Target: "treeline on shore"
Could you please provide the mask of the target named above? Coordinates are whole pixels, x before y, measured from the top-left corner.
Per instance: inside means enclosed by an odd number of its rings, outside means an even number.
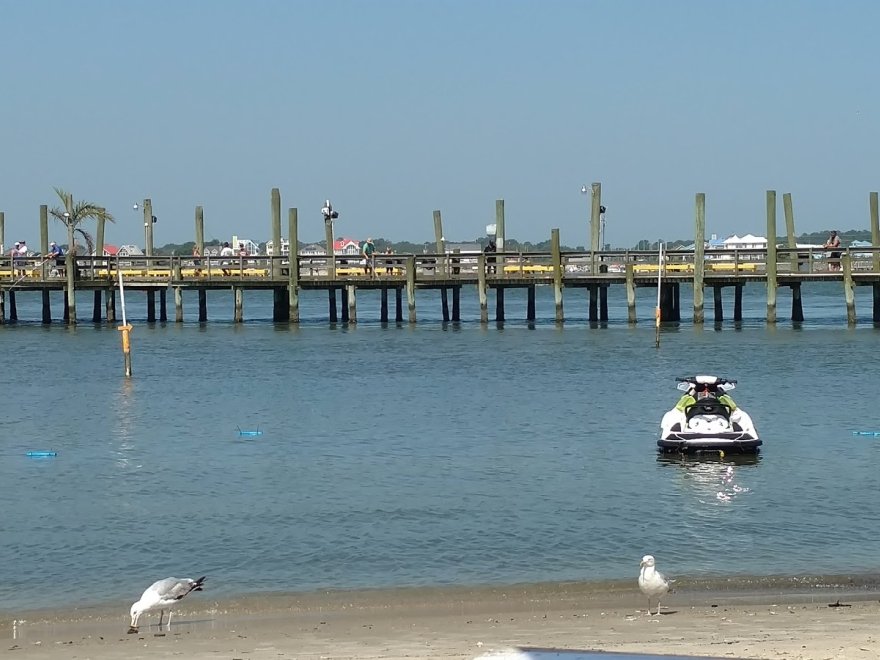
[[[432,241],[416,243],[404,241],[395,242],[384,238],[375,238],[374,242],[377,252],[382,253],[390,247],[395,254],[419,254],[436,252],[436,244]],[[521,242],[512,238],[505,238],[504,250],[510,252],[551,252],[550,240],[535,243],[527,241]],[[157,255],[188,255],[193,252],[194,240],[179,244],[169,243],[155,249]],[[871,231],[851,229],[839,232],[842,244],[846,246],[853,241],[871,241]],[[828,237],[830,230],[801,234],[796,239],[798,243],[823,244]],[[630,247],[614,246],[610,249],[658,250],[658,242],[644,239]],[[666,248],[673,249],[693,244],[693,238],[665,242]],[[218,251],[223,241],[215,238],[205,242],[206,250],[214,248]],[[461,243],[478,244],[482,250],[489,243],[489,237],[483,237],[472,241],[466,241]],[[573,246],[561,245],[562,252],[587,251],[583,245]],[[299,241],[299,251],[308,245],[318,245],[325,248],[325,240],[313,242]],[[775,243],[784,245],[787,241],[786,236],[778,236]],[[265,254],[267,244],[263,242],[258,244],[261,253]]]

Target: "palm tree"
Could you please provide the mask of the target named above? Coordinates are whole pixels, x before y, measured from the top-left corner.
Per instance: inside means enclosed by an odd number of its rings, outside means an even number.
[[[72,324],[76,323],[75,297],[74,290],[76,244],[75,239],[77,232],[82,236],[88,247],[89,255],[94,249],[94,242],[90,234],[79,225],[88,219],[114,221],[113,217],[103,208],[91,202],[81,202],[74,204],[73,195],[57,187],[53,188],[63,204],[63,208],[55,207],[49,211],[52,216],[66,225],[68,237],[68,246],[65,263],[67,282],[68,322]]]

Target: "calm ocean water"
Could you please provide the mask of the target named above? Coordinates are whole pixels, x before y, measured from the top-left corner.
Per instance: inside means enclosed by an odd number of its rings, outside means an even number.
[[[168,575],[209,575],[212,594],[394,586],[498,584],[552,580],[595,580],[634,577],[642,554],[655,553],[665,572],[696,577],[876,572],[880,438],[852,436],[852,430],[880,430],[873,373],[880,333],[869,321],[847,329],[840,284],[804,287],[805,325],[765,327],[763,287],[746,288],[744,323],[664,328],[660,350],[654,348],[653,297],[640,289],[639,325],[626,325],[622,286],[612,289],[608,327],[588,328],[586,293],[567,290],[565,327],[553,325],[551,291],[539,289],[538,324],[525,325],[525,295],[508,293],[508,324],[480,326],[474,292],[464,290],[461,326],[442,325],[436,295],[419,293],[419,325],[379,325],[377,296],[360,293],[357,327],[326,324],[326,294],[304,294],[302,326],[273,325],[270,296],[246,293],[244,325],[233,325],[230,293],[210,294],[208,325],[194,323],[194,298],[187,298],[187,323],[146,326],[143,296],[129,295],[135,377],[123,380],[119,333],[110,326],[40,327],[37,295],[19,293],[19,325],[0,328],[6,371],[0,459],[0,609],[99,603],[129,599],[151,580]],[[722,483],[723,463],[661,461],[655,446],[660,417],[677,399],[673,378],[695,372],[717,373],[740,380],[733,398],[751,414],[766,444],[759,460],[733,466],[733,480]],[[869,319],[871,291],[858,291],[858,312]],[[57,450],[55,459],[27,459],[26,450]],[[91,297],[78,300],[80,317],[90,317]],[[780,319],[788,315],[787,291],[780,290]],[[263,430],[261,437],[241,438],[236,428]],[[682,289],[682,309],[690,310],[690,291]]]

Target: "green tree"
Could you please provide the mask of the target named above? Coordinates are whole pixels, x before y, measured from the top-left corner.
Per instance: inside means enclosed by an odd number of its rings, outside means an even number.
[[[88,219],[114,221],[113,217],[103,208],[91,202],[82,202],[74,203],[72,194],[56,187],[55,191],[64,207],[54,207],[49,211],[51,215],[63,223],[67,227],[68,241],[66,259],[67,295],[69,311],[68,323],[76,324],[75,296],[74,291],[76,245],[75,241],[77,232],[81,235],[87,244],[89,255],[94,251],[94,242],[91,235],[80,225]]]

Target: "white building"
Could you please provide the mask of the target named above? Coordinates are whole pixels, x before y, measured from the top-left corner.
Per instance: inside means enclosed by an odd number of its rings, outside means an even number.
[[[282,238],[281,241],[281,256],[289,256],[289,240]],[[266,242],[266,254],[269,256],[275,256],[274,243],[273,239]]]

